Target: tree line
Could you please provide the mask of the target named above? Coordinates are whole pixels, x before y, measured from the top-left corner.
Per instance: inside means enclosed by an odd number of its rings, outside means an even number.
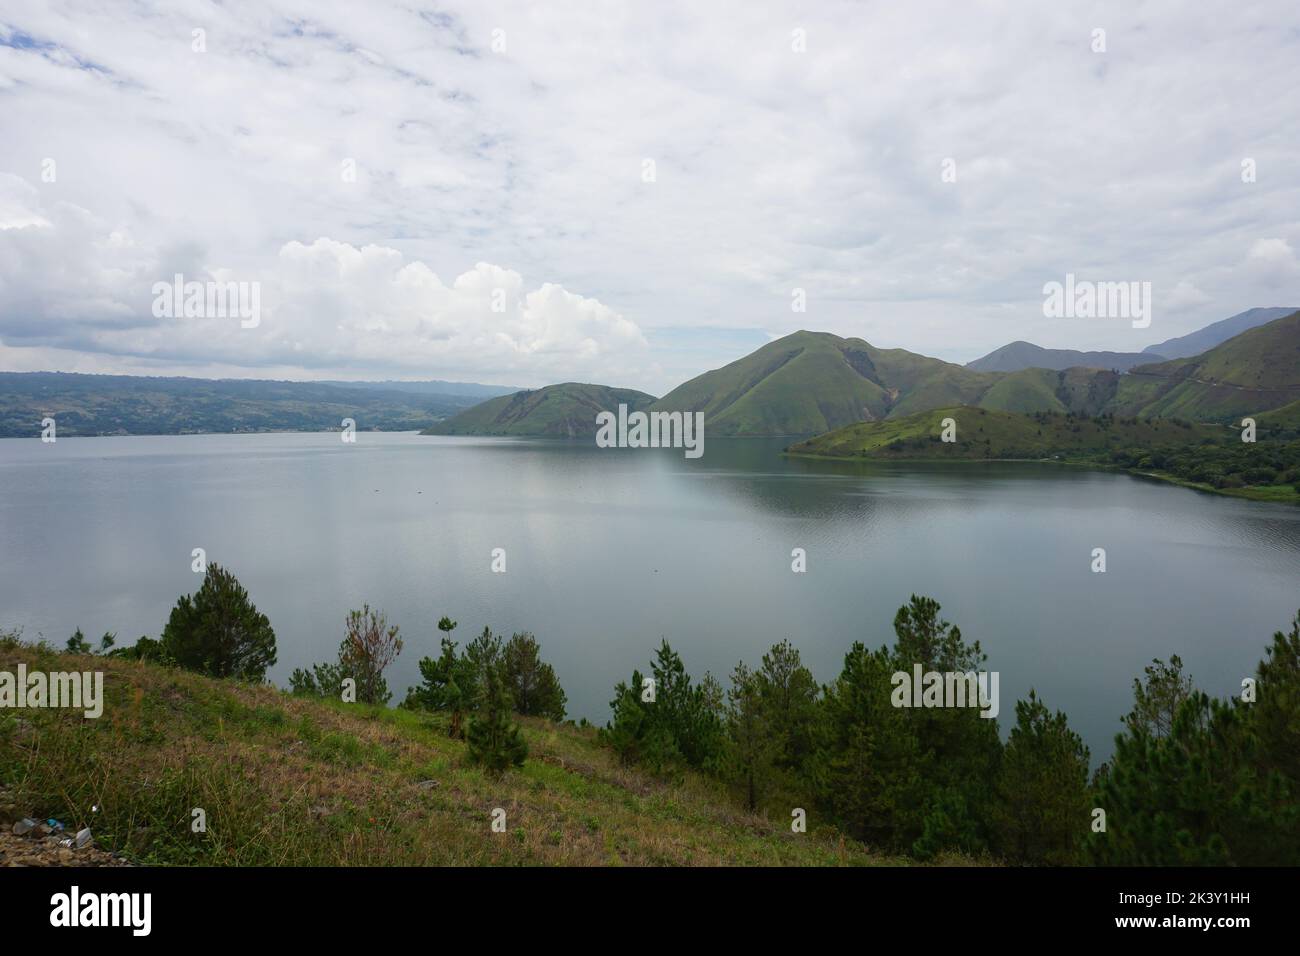
[[[1032,865],[1280,865],[1300,861],[1300,612],[1287,633],[1276,632],[1243,696],[1219,701],[1197,689],[1177,656],[1153,662],[1134,683],[1133,709],[1124,717],[1112,760],[1090,773],[1090,752],[1063,712],[1051,710],[1034,691],[1015,704],[1015,721],[1006,740],[977,707],[897,707],[890,696],[898,672],[975,673],[988,663],[978,641],[968,643],[931,597],[914,596],[894,616],[894,644],[871,649],[861,640],[850,645],[837,678],[820,685],[789,640],[776,643],[754,668],[740,661],[725,687],[709,672],[694,681],[679,654],[664,640],[644,674],[639,669],[615,686],[610,719],[597,735],[623,762],[667,777],[691,770],[720,779],[750,811],[788,818],[793,808],[804,808],[812,819],[871,845],[924,860],[949,850]],[[506,639],[485,628],[462,648],[452,637],[458,622],[442,617],[439,654],[419,660],[420,679],[398,706],[445,715],[448,735],[465,741],[469,759],[497,775],[523,763],[529,753],[516,715],[563,721],[567,699],[553,668],[541,659],[539,642],[526,631]],[[77,630],[68,650],[157,660],[217,677],[261,681],[276,659],[274,631],[230,572],[212,563],[198,592],[179,598],[159,641],[143,638],[132,648],[112,649],[114,635],[106,634],[96,650]],[[292,672],[291,692],[385,706],[393,698],[383,673],[404,647],[398,627],[368,606],[349,612],[336,660]]]

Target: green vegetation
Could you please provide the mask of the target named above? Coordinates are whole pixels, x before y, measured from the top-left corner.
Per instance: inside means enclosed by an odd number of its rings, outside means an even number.
[[[651,677],[644,677],[634,669],[630,683],[618,683],[610,706],[614,717],[601,734],[626,764],[642,763],[660,771],[677,762],[696,769],[716,769],[722,740],[721,687],[713,676],[708,674],[694,686],[679,655],[664,640],[651,665]]]
[[[647,409],[655,398],[640,391],[589,384],[565,383],[491,399],[427,429],[422,433],[432,435],[488,435],[561,438],[594,438],[597,430],[596,417],[600,411],[617,412],[619,404],[627,404],[629,412]]]
[[[1179,662],[1148,668],[1148,681],[1123,734],[1116,738],[1116,756],[1098,782],[1097,805],[1107,810],[1108,829],[1104,839],[1090,841],[1090,858],[1108,866],[1295,865],[1300,851],[1300,613],[1287,633],[1277,632],[1251,683],[1244,681],[1241,695],[1225,701],[1212,699],[1182,678]]]
[[[354,419],[359,430],[419,430],[483,400],[479,395],[432,393],[398,387],[368,387],[366,383],[340,384],[246,380],[215,380],[36,372],[26,373],[0,372],[0,437],[32,437],[40,435],[44,417],[54,417],[59,437],[97,435],[338,430],[344,417]]]
[[[261,680],[277,659],[275,635],[266,616],[257,611],[244,588],[231,573],[214,562],[207,565],[203,583],[193,596],[185,595],[178,600],[162,633],[161,649],[166,658],[180,666],[219,678],[232,677],[249,680]]]
[[[383,672],[400,653],[403,643],[396,625],[388,627],[385,615],[366,604],[361,611],[353,610],[348,613],[345,636],[340,645],[337,662],[312,665],[311,670],[295,669],[289,680],[294,694],[328,697],[341,696],[347,700],[370,704],[387,704],[392,696]]]
[[[1225,424],[1300,400],[1300,312],[1245,331],[1196,358],[1139,365],[1137,355],[1124,353],[1076,353],[1059,355],[1019,342],[965,368],[902,350],[880,350],[861,340],[803,331],[781,338],[732,363],[679,386],[652,406],[654,410],[704,411],[707,432],[716,436],[822,434],[859,423],[898,419],[924,411],[962,406],[1018,413],[1054,413],[1122,418],[1176,418]],[[1104,367],[1057,367],[1077,354]],[[1050,367],[1023,367],[1039,353]],[[1160,357],[1147,354],[1147,363]]]
[[[540,659],[540,645],[531,633],[514,633],[502,650],[502,672],[504,683],[512,699],[515,712],[523,715],[545,717],[557,721],[565,718],[567,699],[552,666]]]
[[[0,710],[0,773],[17,816],[57,817],[71,829],[92,826],[97,845],[142,864],[247,866],[624,865],[882,865],[908,862],[875,854],[824,826],[794,835],[788,823],[745,812],[715,779],[687,771],[670,782],[622,765],[591,729],[529,717],[517,718],[529,757],[498,777],[469,759],[468,745],[448,734],[449,714],[343,703],[338,697],[293,697],[270,686],[210,679],[194,672],[117,656],[87,659],[0,637],[0,670],[93,668],[105,672],[104,718],[90,721],[69,710]],[[493,809],[505,809],[507,833],[491,833]],[[205,809],[206,831],[193,831],[193,808]]]
[[[1286,634],[1279,631],[1240,699],[1213,701],[1184,676],[1177,656],[1146,668],[1112,760],[1088,780],[1089,753],[1063,713],[1050,711],[1034,692],[1015,704],[1016,721],[1005,746],[979,698],[905,706],[896,695],[915,669],[956,677],[984,672],[987,655],[941,616],[937,601],[916,595],[895,615],[893,646],[851,645],[838,678],[819,687],[788,641],[771,648],[757,671],[739,663],[729,693],[707,674],[697,684],[665,641],[651,665],[651,677],[617,685],[613,718],[604,730],[516,715],[504,645],[487,630],[462,657],[479,670],[479,689],[464,742],[450,731],[451,708],[386,707],[316,694],[288,695],[258,681],[215,679],[140,655],[71,656],[0,633],[0,669],[104,671],[105,716],[92,721],[70,708],[0,711],[0,769],[20,812],[94,827],[98,842],[139,862],[242,865],[848,863],[997,860],[1034,865],[1270,865],[1294,863],[1300,848],[1300,612]],[[497,839],[488,829],[499,807],[507,814],[508,832]],[[362,628],[390,634],[379,617],[362,611]],[[203,811],[206,827],[192,827],[195,807]]]
[[[969,407],[940,409],[898,419],[854,425],[792,445],[786,451],[791,456],[873,460],[1052,460],[1103,467],[1116,467],[1202,489],[1262,500],[1285,502],[1300,501],[1300,402],[1257,417],[1256,442],[1243,442],[1236,428],[1163,419],[1116,418],[1108,414],[1094,417],[1055,413],[1014,414]],[[955,441],[943,442],[944,420],[955,422]]]
[[[895,644],[873,650],[855,641],[836,680],[808,694],[797,707],[743,663],[736,667],[724,702],[692,685],[677,655],[663,645],[653,666],[657,691],[665,674],[677,690],[661,715],[660,697],[648,698],[639,674],[616,689],[615,716],[601,736],[625,763],[640,764],[667,779],[694,767],[718,776],[745,805],[780,819],[794,807],[867,844],[922,860],[952,852],[1031,865],[1076,865],[1090,861],[1128,865],[1279,865],[1300,859],[1300,613],[1288,635],[1277,633],[1246,700],[1212,701],[1182,675],[1179,658],[1154,663],[1135,684],[1134,711],[1126,717],[1114,760],[1089,779],[1089,752],[1062,712],[1051,712],[1033,691],[1015,706],[1015,724],[1004,746],[995,723],[974,706],[900,706],[893,693],[899,674],[910,680],[914,668],[946,675],[978,674],[986,664],[984,652],[941,617],[938,602],[915,595],[894,618]],[[764,672],[783,659],[787,675],[802,671],[785,642],[764,658]],[[802,760],[787,763],[792,740],[811,742]]]
[[[741,359],[682,384],[652,406],[655,411],[703,411],[709,435],[793,435],[820,432],[867,419],[877,419],[938,404],[974,401],[998,376],[974,372],[952,364],[901,350],[880,350],[857,338],[846,339],[826,333],[800,331],[772,342]]]
[[[917,459],[1027,459],[1080,458],[1122,448],[1179,445],[1227,436],[1225,428],[1174,421],[1118,419],[1107,416],[1089,417],[1051,412],[1025,415],[973,407],[947,407],[883,422],[861,423],[794,444],[786,451],[790,455],[843,458]],[[950,419],[955,423],[954,442],[943,441],[944,421]]]
[[[1225,423],[1300,401],[1300,311],[1246,331],[1197,356],[1136,368],[1121,379],[1120,387],[1109,410],[1119,415],[1137,415],[1143,417],[1172,417]]]
[[[470,720],[466,737],[469,762],[483,766],[489,774],[500,777],[509,767],[522,765],[528,754],[528,748],[519,726],[511,717],[513,703],[504,679],[503,668],[498,664],[488,668],[485,673],[481,703]]]

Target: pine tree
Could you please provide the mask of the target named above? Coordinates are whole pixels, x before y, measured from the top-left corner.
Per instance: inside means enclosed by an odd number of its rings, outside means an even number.
[[[1002,747],[995,719],[983,717],[977,707],[906,708],[902,710],[921,755],[919,770],[928,791],[922,802],[923,823],[921,843],[910,848],[924,858],[946,847],[974,853],[986,849],[989,837],[994,785]],[[931,598],[912,595],[908,604],[899,609],[894,622],[896,642],[889,656],[889,670],[911,674],[916,663],[926,672],[973,674],[982,671],[987,659],[978,642],[966,643],[959,628],[940,618],[941,605]]]
[[[860,642],[855,642],[847,653],[841,675],[826,688],[823,707],[824,721],[810,770],[818,790],[819,802],[839,825],[850,834],[871,844],[904,851],[921,836],[926,787],[921,773],[924,765],[922,750],[904,711],[890,704],[890,676],[893,670],[886,648],[871,652]]]
[[[1126,721],[1126,732],[1116,737],[1116,751],[1106,778],[1100,782],[1096,799],[1107,815],[1107,831],[1088,841],[1093,860],[1110,865],[1237,865],[1241,866],[1290,865],[1300,857],[1300,690],[1300,614],[1288,635],[1278,631],[1256,673],[1256,700],[1214,700],[1195,690],[1180,704],[1167,733],[1160,737],[1146,721]]]
[[[1171,655],[1168,665],[1156,658],[1145,669],[1146,680],[1134,679],[1134,709],[1123,719],[1129,727],[1143,726],[1156,739],[1168,736],[1172,728],[1173,721],[1183,702],[1190,696],[1194,689],[1192,678],[1182,674],[1182,662],[1178,655]]]
[[[783,640],[762,657],[760,668],[754,675],[757,691],[766,719],[779,743],[777,763],[788,770],[798,771],[812,752],[818,713],[819,689],[810,670],[802,665],[799,651],[787,640]]]
[[[1080,736],[1070,730],[1064,712],[1051,713],[1031,689],[1028,700],[1016,702],[1016,721],[1003,754],[996,790],[995,831],[1004,856],[1016,862],[1051,865],[1077,864],[1090,821],[1088,779],[1090,755]]]
[[[557,721],[564,720],[566,696],[551,665],[540,660],[540,647],[535,637],[529,632],[514,634],[504,647],[502,654],[505,678],[517,713],[527,716],[541,716]]]
[[[179,666],[221,678],[231,677],[259,681],[264,679],[266,670],[276,662],[276,643],[274,633],[266,616],[258,612],[247,592],[231,573],[212,562],[208,567],[203,583],[193,596],[182,596],[173,609],[161,639],[163,654]]]
[[[747,809],[756,811],[773,775],[775,759],[782,749],[782,744],[767,718],[756,675],[741,661],[733,670],[731,687],[727,694],[727,745],[724,766],[730,779],[740,786],[745,795]]]
[[[513,705],[500,667],[492,666],[484,675],[484,686],[480,708],[470,719],[467,736],[469,758],[471,762],[482,765],[488,773],[498,776],[511,766],[521,765],[527,757],[528,749],[519,726],[512,718]]]
[[[681,755],[665,723],[660,719],[655,709],[657,701],[643,700],[646,693],[645,679],[639,670],[634,670],[630,683],[619,682],[615,689],[615,698],[610,702],[611,720],[599,733],[599,738],[617,753],[623,765],[640,764],[655,772],[660,772],[681,759]]]

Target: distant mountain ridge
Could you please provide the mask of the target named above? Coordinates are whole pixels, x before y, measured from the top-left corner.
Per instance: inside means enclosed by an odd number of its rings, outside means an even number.
[[[979,359],[967,363],[966,367],[975,371],[1014,372],[1029,368],[1049,369],[1058,371],[1075,367],[1126,371],[1136,365],[1148,363],[1172,356],[1154,355],[1149,351],[1139,352],[1083,351],[1067,349],[1049,349],[1023,341],[1016,341],[993,351]]]
[[[1201,354],[1248,330],[1271,322],[1297,311],[1297,307],[1269,307],[1251,309],[1219,321],[1189,334],[1173,338],[1146,348],[1145,352],[1168,359],[1186,358]]]
[[[1045,349],[1017,341],[965,367],[902,349],[880,349],[861,339],[803,330],[781,337],[726,365],[694,377],[659,399],[637,390],[572,382],[482,397],[503,387],[441,382],[285,382],[34,373],[0,373],[0,436],[32,436],[45,415],[55,415],[63,435],[333,429],[344,417],[355,418],[360,429],[423,429],[426,434],[594,438],[597,414],[625,404],[633,411],[700,412],[712,436],[795,436],[820,434],[860,422],[893,419],[934,408],[970,406],[1011,413],[1045,412],[1226,422],[1300,401],[1300,312],[1293,311],[1259,325],[1259,318],[1281,311],[1254,309],[1201,331],[1216,336],[1245,322],[1257,324],[1196,356],[1161,361],[1153,352],[1138,354]],[[456,387],[464,394],[434,393],[435,387]]]
[[[407,381],[401,380],[367,381],[337,381],[323,380],[316,384],[353,388],[361,388],[384,391],[394,391],[421,394],[460,396],[483,399],[516,393],[521,390],[519,386],[500,386],[438,380]]]
[[[59,437],[122,434],[158,434],[339,429],[344,418],[352,418],[360,430],[419,430],[478,401],[466,395],[422,394],[376,388],[345,387],[320,383],[241,379],[212,380],[181,377],[158,377],[46,372],[0,372],[0,437],[28,437],[40,434],[42,419],[53,416]]]

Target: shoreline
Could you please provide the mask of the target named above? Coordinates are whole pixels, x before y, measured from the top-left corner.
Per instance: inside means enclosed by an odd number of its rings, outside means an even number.
[[[923,463],[928,464],[945,463],[963,465],[986,463],[1018,463],[1049,464],[1122,474],[1159,481],[1196,491],[1253,501],[1266,503],[1300,505],[1300,492],[1282,495],[1252,487],[1230,488],[1219,488],[1203,483],[1192,482],[1166,473],[1137,470],[1100,462],[1075,459],[1035,458],[962,458],[893,457],[885,458],[836,456],[782,451],[781,456],[785,458],[850,463]]]

